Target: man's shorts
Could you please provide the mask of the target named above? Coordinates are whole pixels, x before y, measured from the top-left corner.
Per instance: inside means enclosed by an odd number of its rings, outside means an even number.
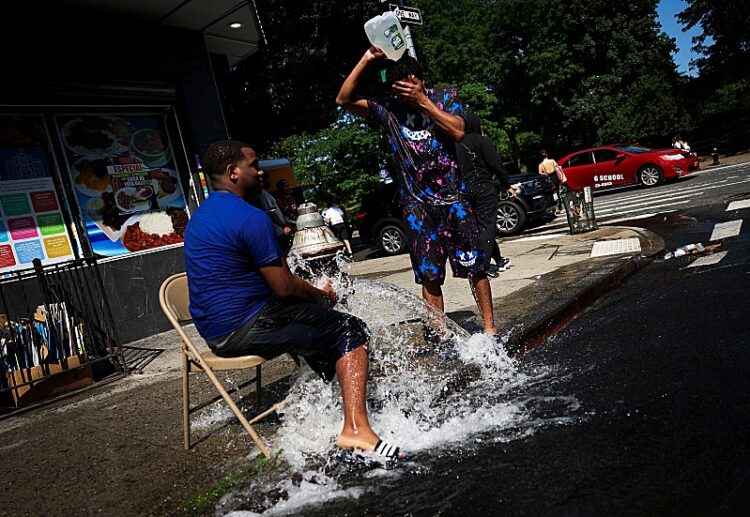
[[[344,223],[339,223],[332,226],[331,229],[335,236],[341,241],[346,240],[350,240],[349,237],[347,225]]]
[[[260,312],[241,327],[230,334],[221,338],[208,340],[209,347],[218,355],[224,357],[231,357],[243,355],[257,355],[269,359],[284,353],[290,353],[304,357],[306,361],[324,380],[329,381],[335,376],[335,364],[341,356],[369,342],[370,333],[365,323],[357,317],[327,308],[318,304],[303,302],[291,302],[272,299]]]
[[[416,282],[420,284],[437,281],[442,285],[445,278],[445,265],[447,258],[450,262],[454,277],[465,278],[485,273],[489,266],[487,256],[481,248],[478,228],[470,207],[466,199],[446,206],[432,206],[416,203],[407,204],[403,209],[403,213],[406,230],[406,238]]]

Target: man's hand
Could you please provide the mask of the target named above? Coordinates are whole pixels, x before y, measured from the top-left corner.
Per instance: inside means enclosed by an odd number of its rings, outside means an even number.
[[[385,56],[384,52],[375,46],[371,46],[364,54],[362,59],[363,59],[369,62],[375,60],[384,58]]]
[[[412,106],[419,108],[423,108],[428,99],[424,90],[423,84],[414,75],[409,75],[407,79],[394,82],[392,89],[402,101]]]
[[[291,228],[288,226],[284,226],[283,229],[283,231],[285,235],[289,235],[293,232]]]
[[[515,198],[517,197],[516,190],[511,186],[512,187],[508,187],[507,191],[510,198]]]
[[[317,302],[329,308],[333,308],[336,304],[338,300],[337,295],[333,288],[333,284],[331,279],[329,278],[323,285],[317,288],[322,292]]]

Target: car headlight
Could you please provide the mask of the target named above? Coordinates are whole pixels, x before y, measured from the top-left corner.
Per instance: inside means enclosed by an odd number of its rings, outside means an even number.
[[[673,155],[666,155],[662,157],[663,159],[672,161],[675,160],[681,160],[685,158],[682,154],[675,154]]]

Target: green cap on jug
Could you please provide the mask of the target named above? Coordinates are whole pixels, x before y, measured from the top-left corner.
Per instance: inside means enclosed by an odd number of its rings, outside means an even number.
[[[364,25],[365,32],[371,44],[381,50],[387,58],[395,61],[401,58],[406,49],[406,44],[402,26],[396,15],[392,11],[388,11],[380,15],[376,16],[367,21]]]

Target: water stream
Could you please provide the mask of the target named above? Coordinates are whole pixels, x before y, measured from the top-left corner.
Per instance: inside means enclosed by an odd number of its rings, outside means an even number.
[[[440,347],[425,339],[426,322],[434,321],[436,316],[421,299],[393,285],[376,280],[350,279],[346,273],[347,265],[339,259],[340,271],[333,276],[334,285],[344,303],[335,307],[364,319],[372,333],[370,345],[370,380],[368,384],[368,406],[371,425],[381,438],[416,454],[414,461],[401,462],[394,468],[367,454],[358,463],[348,464],[337,458],[336,438],[342,427],[342,412],[338,382],[325,384],[305,364],[295,372],[290,391],[293,400],[280,413],[281,423],[274,435],[266,437],[270,448],[283,450],[283,466],[226,495],[216,507],[216,515],[275,515],[301,512],[304,507],[341,499],[356,499],[363,494],[395,482],[406,473],[429,472],[431,459],[479,447],[484,443],[518,439],[545,427],[579,419],[579,403],[574,397],[554,393],[555,372],[546,368],[527,368],[506,354],[502,346],[484,334],[471,335],[447,318],[442,318],[444,333],[455,345],[459,358],[451,360],[443,358]],[[312,275],[305,261],[290,259],[292,269]],[[213,424],[220,419],[215,413],[202,416],[205,425]]]

